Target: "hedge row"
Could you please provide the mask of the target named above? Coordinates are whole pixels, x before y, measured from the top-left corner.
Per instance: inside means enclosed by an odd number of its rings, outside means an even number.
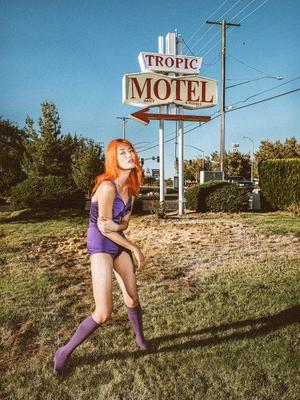
[[[259,175],[261,192],[262,206],[267,209],[285,209],[294,204],[300,204],[300,158],[296,159],[278,159],[262,161],[259,166]]]
[[[11,200],[12,208],[15,210],[26,208],[40,209],[51,208],[63,209],[72,208],[77,208],[84,209],[85,205],[85,196],[83,191],[75,187],[70,183],[66,182],[66,178],[55,176],[48,176],[44,177],[35,177],[29,178],[20,183],[13,188],[11,194]]]
[[[235,212],[248,210],[249,204],[249,193],[252,189],[240,187],[235,183],[230,183],[222,181],[210,181],[201,185],[197,185],[187,190],[185,194],[187,208],[200,212],[212,211],[215,212]]]

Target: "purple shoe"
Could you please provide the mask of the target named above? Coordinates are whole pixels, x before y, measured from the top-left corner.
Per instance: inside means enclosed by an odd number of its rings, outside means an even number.
[[[63,377],[63,369],[67,360],[68,360],[68,354],[65,354],[64,349],[64,347],[62,347],[57,350],[53,359],[54,363],[53,373],[58,377]]]

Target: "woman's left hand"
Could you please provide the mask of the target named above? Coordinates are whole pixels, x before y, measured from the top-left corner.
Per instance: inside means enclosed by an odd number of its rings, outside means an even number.
[[[118,223],[117,225],[114,221],[108,219],[108,218],[102,216],[97,219],[97,225],[99,230],[104,232],[105,233],[116,232],[118,227]]]

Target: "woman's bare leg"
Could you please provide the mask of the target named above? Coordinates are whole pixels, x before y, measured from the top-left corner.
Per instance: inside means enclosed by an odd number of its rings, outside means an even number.
[[[122,292],[125,304],[126,304],[128,312],[128,318],[130,322],[135,333],[136,342],[140,349],[148,351],[153,351],[154,349],[152,345],[144,339],[143,330],[142,314],[142,310],[139,301],[138,292],[136,282],[136,277],[134,272],[134,268],[131,257],[124,250],[119,256],[115,258],[114,263],[114,272]]]
[[[95,303],[95,309],[92,314],[92,318],[99,324],[103,323],[109,319],[111,315],[112,311],[112,282],[113,260],[112,256],[108,254],[104,253],[93,254],[90,258],[91,260],[91,268],[92,280],[93,292]]]
[[[92,315],[85,318],[81,323],[72,337],[66,345],[58,349],[54,357],[54,368],[53,372],[58,376],[63,376],[63,368],[68,358],[72,352],[104,322],[110,317],[112,310],[112,275],[113,259],[111,255],[103,253],[99,253],[91,256],[91,266],[93,289],[94,296],[96,305],[95,310]]]
[[[127,307],[133,308],[138,306],[139,302],[137,286],[136,281],[136,276],[134,272],[134,267],[131,258],[127,252],[123,251],[119,256],[115,258],[113,265],[115,275],[122,292],[124,301]]]

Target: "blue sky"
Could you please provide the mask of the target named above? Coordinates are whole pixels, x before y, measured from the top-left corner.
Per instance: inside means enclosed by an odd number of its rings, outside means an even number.
[[[157,52],[157,37],[177,30],[183,37],[194,54],[203,58],[203,64],[200,74],[218,80],[220,89],[221,68],[220,55],[221,26],[204,24],[206,19],[217,20],[224,18],[231,22],[241,22],[241,27],[227,30],[227,86],[250,80],[254,82],[226,90],[226,106],[240,102],[253,95],[281,84],[285,85],[252,98],[247,102],[236,104],[243,105],[300,87],[299,26],[300,2],[295,0],[265,0],[157,1],[116,0],[104,1],[31,1],[1,0],[0,43],[1,56],[0,83],[0,114],[22,127],[28,114],[37,122],[40,112],[40,103],[46,99],[56,104],[60,115],[63,133],[78,133],[106,144],[114,138],[122,137],[121,122],[116,116],[127,116],[139,108],[122,104],[122,76],[127,73],[140,72],[137,55],[142,51]],[[256,150],[261,140],[284,140],[292,135],[300,138],[299,110],[300,95],[299,91],[271,101],[227,113],[225,145],[227,151],[232,149],[232,143],[240,143],[240,151],[247,152],[252,148],[250,141],[242,138],[247,135],[254,140]],[[199,147],[208,155],[219,147],[220,118],[185,134],[185,144]],[[146,127],[130,120],[127,125],[127,138],[134,143],[145,141],[151,146],[158,144],[158,121],[153,121]],[[165,145],[166,167],[166,178],[174,175],[174,139]],[[166,140],[174,137],[175,122],[165,122]],[[156,147],[149,150],[140,151],[140,156],[145,158],[158,155],[160,150]],[[185,147],[185,160],[201,155],[196,149]],[[194,111],[194,114],[210,115],[218,111],[217,107]],[[158,163],[146,160],[145,167],[158,168]],[[186,130],[195,127],[194,123],[186,123]],[[283,76],[280,81],[265,76]],[[183,53],[190,56],[190,52],[185,46]]]

